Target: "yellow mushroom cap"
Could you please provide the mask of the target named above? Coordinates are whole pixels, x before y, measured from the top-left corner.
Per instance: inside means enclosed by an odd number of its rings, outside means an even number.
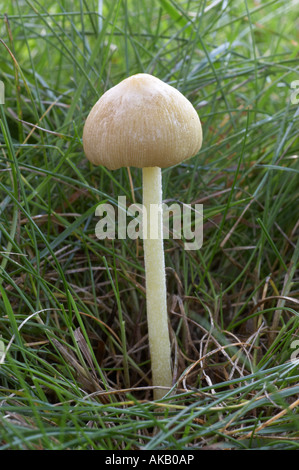
[[[96,165],[103,165],[112,171],[121,167],[132,166],[141,168],[157,166],[163,168],[177,164],[190,157],[194,156],[200,149],[202,142],[202,130],[200,120],[196,111],[190,102],[178,90],[149,74],[137,74],[126,79],[106,92],[102,96],[93,107],[86,120],[83,132],[83,147],[87,158]]]

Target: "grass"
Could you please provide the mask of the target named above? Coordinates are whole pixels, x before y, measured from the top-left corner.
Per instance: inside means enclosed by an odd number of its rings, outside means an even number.
[[[299,110],[292,82],[298,79],[298,43],[293,31],[298,15],[298,1],[215,1],[133,0],[93,2],[70,1],[49,3],[44,1],[18,0],[1,7],[1,79],[5,86],[5,103],[1,105],[0,202],[0,353],[0,449],[137,450],[235,449],[292,450],[299,447],[298,298],[298,143]],[[163,171],[164,199],[187,204],[202,203],[204,207],[204,241],[201,250],[185,251],[181,240],[165,240],[169,310],[175,383],[174,393],[161,403],[153,402],[147,337],[142,244],[140,240],[98,240],[95,236],[95,209],[101,201],[116,205],[118,195],[126,195],[128,203],[141,202],[141,171],[133,168],[114,171],[94,167],[83,157],[82,129],[89,110],[101,94],[127,76],[140,72],[151,73],[182,91],[197,109],[203,125],[204,141],[200,154],[183,164]]]

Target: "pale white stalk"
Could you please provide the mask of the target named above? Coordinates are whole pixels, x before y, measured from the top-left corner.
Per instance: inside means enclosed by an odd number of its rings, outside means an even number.
[[[163,233],[162,202],[162,181],[161,168],[157,167],[145,167],[143,170],[143,205],[146,211],[147,216],[144,220],[144,249],[145,265],[146,287],[146,296],[148,331],[152,370],[152,381],[154,386],[172,387],[172,378],[170,356],[170,344],[168,324],[166,283],[164,254]],[[167,390],[159,389],[154,390],[154,399],[161,399],[167,392]]]

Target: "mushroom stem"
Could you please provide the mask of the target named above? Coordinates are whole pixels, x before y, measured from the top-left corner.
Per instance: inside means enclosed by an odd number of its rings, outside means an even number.
[[[157,167],[145,167],[143,170],[143,206],[145,210],[146,218],[144,218],[144,252],[145,264],[147,317],[149,341],[152,370],[152,378],[153,386],[157,386],[172,387],[172,378],[170,358],[170,345],[168,325],[166,284],[164,255],[163,236],[162,197],[162,179],[161,168]],[[161,399],[167,392],[167,390],[159,389],[154,389],[154,399]]]

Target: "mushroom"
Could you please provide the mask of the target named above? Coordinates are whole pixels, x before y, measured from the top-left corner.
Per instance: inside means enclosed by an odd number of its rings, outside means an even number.
[[[178,90],[149,74],[140,73],[127,78],[103,94],[90,111],[83,130],[83,146],[86,157],[95,165],[103,165],[111,170],[132,166],[143,169],[143,209],[144,213],[143,228],[147,316],[152,375],[152,381],[154,388],[154,399],[161,399],[172,385],[171,356],[167,310],[167,298],[163,238],[162,203],[162,183],[161,168],[173,166],[194,155],[199,151],[202,141],[202,127],[197,113],[192,105]]]

